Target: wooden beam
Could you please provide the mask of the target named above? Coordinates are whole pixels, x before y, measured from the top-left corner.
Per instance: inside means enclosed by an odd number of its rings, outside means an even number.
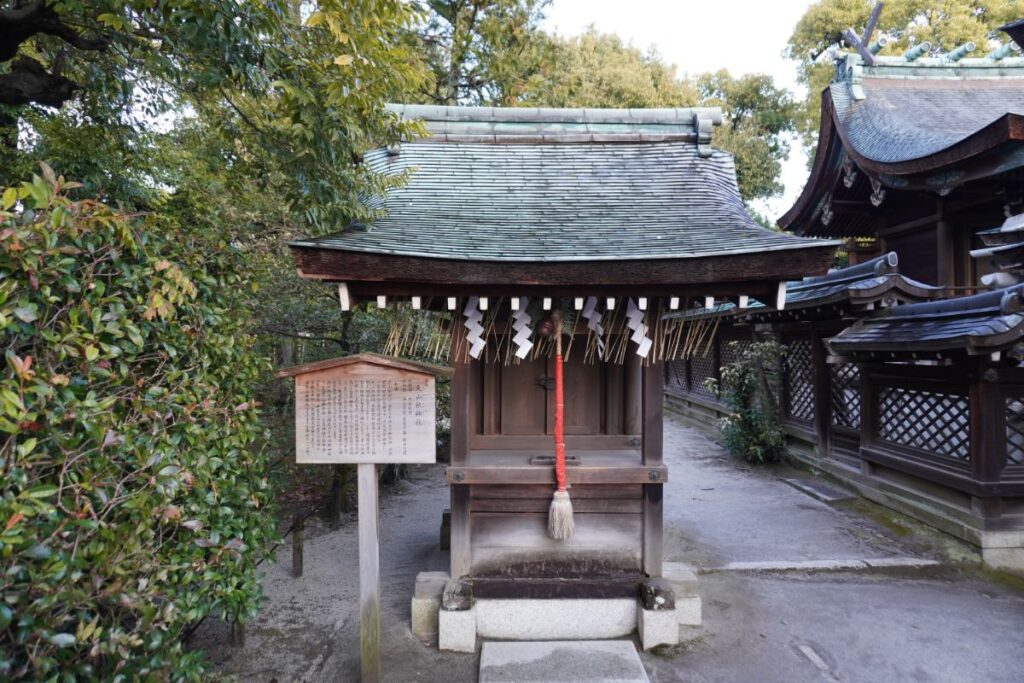
[[[598,288],[618,296],[623,287],[636,287],[640,295],[653,296],[658,286],[675,288],[665,295],[692,294],[696,292],[673,292],[688,285],[709,285],[727,289],[729,284],[743,285],[744,292],[705,292],[709,294],[753,293],[751,286],[766,280],[774,282],[824,273],[836,248],[826,244],[795,249],[717,255],[704,257],[605,261],[472,261],[456,259],[441,259],[369,253],[308,246],[292,246],[299,274],[303,278],[346,282],[354,294],[358,283],[373,282],[378,294],[403,296],[436,294],[442,288],[456,286],[490,286],[509,294],[521,294],[526,287],[548,288],[562,287],[567,295],[599,294]],[[379,287],[384,283],[402,284],[406,291],[384,291]],[[477,291],[477,295],[490,295],[491,291]]]
[[[497,465],[485,466],[449,467],[446,472],[446,479],[452,486],[453,496],[451,512],[452,516],[452,530],[453,564],[454,558],[456,518],[456,503],[454,496],[455,490],[467,488],[465,484],[482,485],[536,484],[555,485],[554,476],[552,467]],[[584,465],[567,467],[567,480],[570,485],[585,484],[646,484],[652,481],[667,482],[668,474],[667,468],[662,464],[649,465],[621,466],[588,466]]]

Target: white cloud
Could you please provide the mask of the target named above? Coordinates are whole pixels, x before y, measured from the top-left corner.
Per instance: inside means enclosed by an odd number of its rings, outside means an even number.
[[[547,12],[546,28],[564,36],[578,35],[592,24],[601,32],[615,33],[640,48],[654,47],[667,62],[676,64],[680,73],[695,74],[726,68],[734,75],[749,73],[769,73],[777,84],[790,88],[798,99],[807,96],[796,82],[796,64],[783,58],[783,51],[797,21],[811,4],[811,0],[717,0],[713,2],[696,2],[657,0],[554,0]],[[807,177],[804,149],[795,141],[790,158],[783,166],[782,178],[786,193],[780,198],[757,203],[757,208],[774,219],[791,206]]]

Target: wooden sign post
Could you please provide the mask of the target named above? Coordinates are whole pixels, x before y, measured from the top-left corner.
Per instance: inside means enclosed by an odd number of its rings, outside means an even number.
[[[356,464],[358,469],[358,516],[359,532],[361,680],[365,683],[378,683],[381,679],[380,668],[379,511],[377,464],[432,463],[436,461],[435,407],[435,376],[451,374],[449,369],[373,354],[361,354],[282,370],[276,375],[296,378],[296,463]]]

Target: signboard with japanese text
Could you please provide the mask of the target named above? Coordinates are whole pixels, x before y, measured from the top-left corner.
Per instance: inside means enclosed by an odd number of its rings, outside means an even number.
[[[359,362],[296,374],[296,462],[333,464],[350,463],[432,463],[436,461],[435,410],[435,379],[433,375],[375,363]]]

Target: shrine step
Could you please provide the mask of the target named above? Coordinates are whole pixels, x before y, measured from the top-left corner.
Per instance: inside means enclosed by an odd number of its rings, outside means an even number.
[[[480,663],[479,683],[650,683],[634,644],[631,640],[596,640],[585,641],[487,642],[483,644]]]

